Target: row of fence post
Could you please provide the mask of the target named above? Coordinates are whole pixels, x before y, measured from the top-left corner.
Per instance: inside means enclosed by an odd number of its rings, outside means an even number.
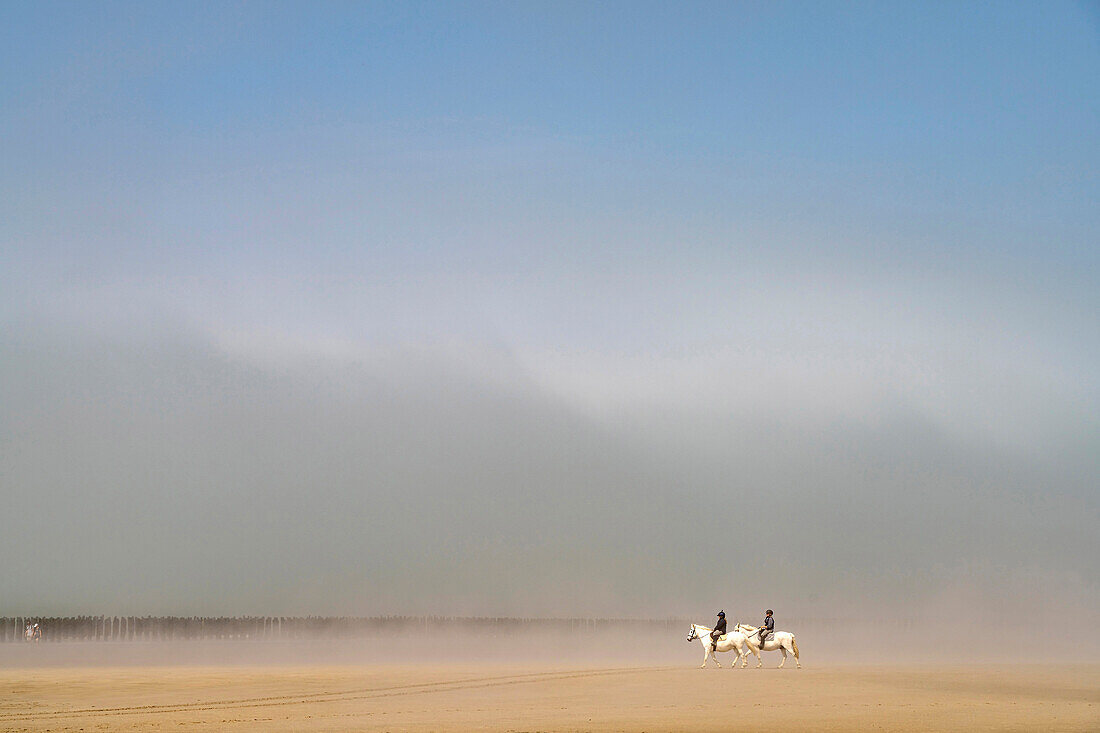
[[[677,626],[687,623],[679,619],[639,620],[601,618],[545,618],[421,616],[339,617],[308,616],[304,617],[184,617],[82,616],[62,617],[19,616],[0,618],[0,642],[24,641],[27,625],[38,623],[42,641],[155,641],[205,639],[267,640],[325,636],[355,636],[390,631],[394,632],[424,630],[502,631],[524,629],[594,631],[617,627],[644,625]]]
[[[0,642],[24,641],[27,624],[39,624],[42,641],[155,641],[221,639],[232,640],[272,640],[330,636],[343,637],[360,636],[386,632],[425,631],[429,629],[444,631],[496,632],[518,630],[568,631],[578,633],[612,630],[673,629],[690,624],[686,619],[547,618],[419,616],[333,617],[317,616],[295,617],[177,617],[91,616],[53,617],[20,616],[16,617],[0,617]],[[806,630],[851,623],[844,619],[805,618],[786,620],[785,626]],[[883,622],[861,622],[861,626],[885,625],[900,629],[912,628],[914,621],[909,619],[894,619]]]
[[[275,617],[223,617],[217,618],[179,617],[91,616],[57,617],[27,617],[0,617],[0,643],[25,640],[27,625],[38,623],[42,641],[140,641],[206,639],[256,639],[279,638],[283,619]]]

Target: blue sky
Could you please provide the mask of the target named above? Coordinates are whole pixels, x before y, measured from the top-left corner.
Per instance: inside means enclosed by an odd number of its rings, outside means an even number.
[[[525,566],[588,589],[560,600],[560,612],[607,612],[628,597],[649,613],[680,612],[683,597],[709,601],[710,588],[678,586],[678,564],[721,548],[667,517],[667,502],[757,502],[769,490],[809,507],[794,523],[804,538],[776,555],[823,604],[855,557],[874,581],[923,571],[949,578],[1067,578],[1089,605],[1100,591],[1088,521],[1096,518],[1100,391],[1100,11],[1091,3],[356,4],[6,3],[0,5],[0,347],[7,363],[5,428],[9,491],[50,501],[63,521],[7,527],[10,554],[32,537],[96,537],[140,578],[185,557],[197,532],[242,562],[153,592],[95,579],[20,577],[8,595],[62,609],[117,603],[135,612],[196,602],[195,611],[534,612],[540,595],[522,580]],[[188,495],[227,503],[228,517],[260,499],[306,549],[300,566],[275,568],[261,559],[274,551],[261,527],[207,526],[176,503]],[[70,493],[77,475],[174,539],[142,565],[108,514]],[[515,582],[496,587],[489,572],[428,593],[437,560],[416,553],[427,545],[467,569],[475,558]],[[347,517],[370,518],[382,506],[423,545],[371,544]],[[584,502],[632,502],[640,480],[647,501],[608,536]],[[402,579],[353,565],[368,547],[406,559]],[[328,509],[301,513],[313,476],[325,476]],[[443,452],[434,429],[482,428]],[[314,427],[305,452],[295,428],[265,433],[291,416]],[[498,514],[447,523],[460,506],[496,505]],[[564,502],[553,510],[520,486],[530,479]],[[627,525],[659,538],[640,560]],[[442,509],[420,513],[396,497],[420,494]],[[1046,545],[1034,559],[1014,555],[1022,536]],[[600,561],[571,564],[568,548],[589,548]],[[373,443],[388,420],[406,441]],[[310,574],[320,561],[345,569],[326,580]],[[233,591],[240,577],[267,578],[263,587]],[[654,571],[669,591],[642,592]],[[774,588],[749,592],[766,605]],[[750,530],[741,551],[757,552]]]
[[[484,197],[509,194],[509,173],[523,178],[529,188],[512,193],[521,215],[556,207],[623,216],[630,207],[733,226],[745,215],[815,226],[894,227],[911,236],[930,231],[936,241],[908,245],[1026,255],[1033,237],[1055,225],[1062,234],[1043,248],[1087,261],[1096,230],[1098,84],[1096,8],[1078,4],[878,4],[858,5],[404,5],[8,5],[2,102],[13,170],[48,184],[79,175],[122,198],[193,176],[214,175],[218,164],[252,168],[300,166],[298,184],[355,185],[356,180],[332,180],[334,163],[352,157],[398,183],[429,174],[446,190],[470,185]],[[995,229],[994,243],[952,236],[960,228]],[[327,247],[362,247],[377,243],[329,240]],[[491,265],[497,249],[486,243],[484,255]]]

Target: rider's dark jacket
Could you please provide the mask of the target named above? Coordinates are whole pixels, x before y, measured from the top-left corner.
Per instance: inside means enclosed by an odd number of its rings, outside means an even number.
[[[727,626],[726,619],[723,617],[719,618],[712,632],[712,636],[716,637],[727,634]]]
[[[774,630],[774,618],[771,616],[767,616],[764,621],[764,628],[770,632]]]

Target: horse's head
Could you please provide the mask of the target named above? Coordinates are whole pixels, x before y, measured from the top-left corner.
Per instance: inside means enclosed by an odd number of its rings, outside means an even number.
[[[698,627],[694,623],[691,627],[689,634],[686,641],[692,641],[698,637]]]

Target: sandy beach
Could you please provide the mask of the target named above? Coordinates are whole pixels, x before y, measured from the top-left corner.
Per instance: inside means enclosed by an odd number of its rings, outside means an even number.
[[[568,668],[454,664],[441,666],[112,667],[0,670],[0,731],[178,730],[273,731],[548,731],[760,730],[1030,731],[1093,731],[1100,728],[1100,666],[859,667],[741,670],[680,667],[586,667]]]

